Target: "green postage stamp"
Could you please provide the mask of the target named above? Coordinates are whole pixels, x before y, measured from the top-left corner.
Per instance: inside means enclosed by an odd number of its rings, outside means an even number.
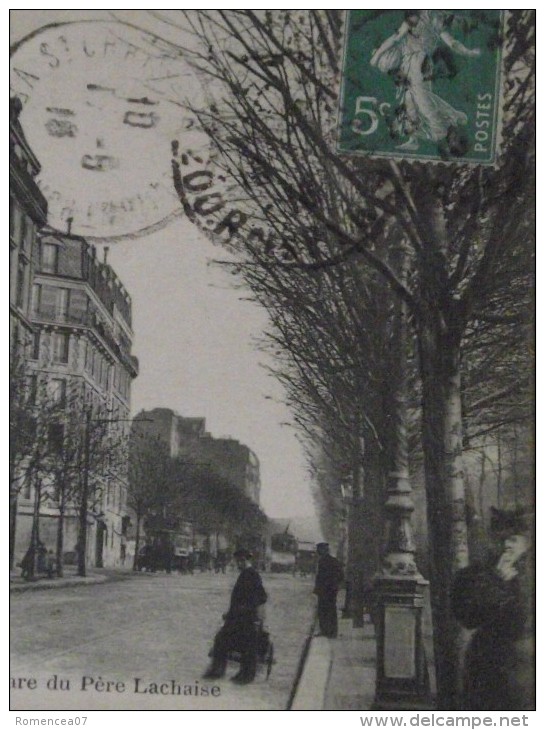
[[[503,10],[352,10],[347,13],[339,122],[338,151],[347,154],[366,154],[377,157],[416,159],[426,161],[455,161],[480,164],[494,164],[499,135],[499,121],[501,105],[501,71]]]

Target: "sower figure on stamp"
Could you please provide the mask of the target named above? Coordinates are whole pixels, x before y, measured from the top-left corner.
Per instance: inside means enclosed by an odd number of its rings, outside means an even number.
[[[336,638],[338,631],[337,608],[337,594],[340,586],[344,579],[343,570],[340,562],[334,557],[329,554],[329,546],[326,542],[317,544],[318,564],[314,592],[317,596],[318,602],[317,606],[319,627],[320,631],[319,635],[331,638]]]
[[[229,652],[234,651],[241,652],[240,672],[231,680],[242,685],[253,681],[256,673],[258,645],[258,635],[261,607],[265,604],[267,597],[259,574],[251,564],[252,554],[245,550],[238,550],[234,554],[240,573],[231,595],[229,610],[223,617],[225,622],[215,638],[212,654],[212,664],[203,676],[207,679],[215,679],[224,676]]]

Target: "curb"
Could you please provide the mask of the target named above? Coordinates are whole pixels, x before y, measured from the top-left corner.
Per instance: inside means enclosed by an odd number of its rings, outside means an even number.
[[[305,639],[302,652],[299,660],[295,677],[287,704],[286,708],[287,712],[291,710],[305,667],[313,635],[315,620],[310,628],[310,632]]]
[[[61,578],[55,577],[51,579],[44,578],[40,578],[30,581],[23,581],[17,577],[14,581],[11,577],[9,587],[10,593],[15,593],[26,592],[36,590],[47,590],[90,585],[129,580],[142,574],[135,571],[125,570],[116,571],[112,570],[107,572],[90,574],[85,577],[81,577],[74,574],[66,576],[66,575]]]
[[[331,643],[327,637],[309,637],[306,657],[304,651],[304,664],[301,675],[297,684],[294,696],[289,709],[293,711],[318,711],[323,709],[325,700],[326,691],[331,669],[333,657]]]
[[[83,578],[65,579],[40,580],[32,582],[10,585],[10,593],[20,593],[39,590],[50,590],[60,588],[91,585],[103,583],[112,579],[108,576],[91,576]]]
[[[163,572],[152,573],[128,570],[122,570],[116,571],[112,568],[111,571],[103,573],[90,575],[83,577],[75,575],[52,579],[40,578],[30,581],[23,581],[19,578],[10,578],[10,584],[9,589],[10,593],[18,593],[36,590],[48,590],[52,589],[93,585],[108,582],[115,582],[143,578],[152,578],[164,576]]]

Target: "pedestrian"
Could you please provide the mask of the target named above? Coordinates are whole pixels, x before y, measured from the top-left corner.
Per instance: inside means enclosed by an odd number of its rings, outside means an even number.
[[[332,638],[337,637],[338,631],[337,606],[337,594],[340,586],[344,579],[343,569],[340,562],[329,553],[329,543],[317,543],[318,564],[314,592],[317,596],[317,607],[319,627],[320,631],[317,635]]]
[[[37,548],[37,552],[36,569],[38,573],[47,573],[47,549],[44,543],[40,540],[38,540]]]
[[[53,578],[55,573],[56,567],[56,557],[54,552],[51,548],[47,552],[45,559],[46,563],[46,567],[47,577],[51,579]]]
[[[216,635],[212,652],[212,663],[203,676],[207,679],[219,679],[225,674],[229,652],[234,651],[240,652],[240,670],[231,680],[239,684],[247,684],[254,681],[257,665],[258,641],[262,607],[267,602],[267,595],[264,589],[260,575],[252,565],[252,553],[243,549],[235,551],[234,555],[240,573],[232,591],[229,609],[224,616],[224,625]]]
[[[26,580],[28,580],[33,576],[34,570],[35,549],[32,543],[27,550],[20,564],[21,568],[21,577]]]
[[[223,551],[219,551],[215,559],[214,565],[215,573],[217,574],[221,571],[224,575],[226,571],[226,565],[227,561],[226,559],[226,555]]]
[[[533,596],[527,562],[529,542],[526,518],[520,510],[500,510],[492,508],[491,535],[502,543],[500,555],[497,550],[484,564],[474,564],[459,571],[454,579],[451,596],[454,615],[461,624],[474,631],[465,653],[462,709],[469,711],[518,711],[535,709],[534,647],[534,635],[532,618]]]
[[[187,561],[187,570],[192,576],[194,573],[196,562],[196,558],[195,553],[192,549],[188,556]]]
[[[126,536],[122,534],[120,540],[120,561],[122,566],[126,565],[125,564],[126,559],[127,555],[127,541]]]
[[[168,539],[165,543],[163,550],[163,561],[165,570],[167,574],[171,574],[174,561],[174,546]]]

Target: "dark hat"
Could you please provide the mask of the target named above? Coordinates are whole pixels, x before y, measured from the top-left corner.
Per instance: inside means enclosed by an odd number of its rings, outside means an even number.
[[[325,542],[319,542],[321,543],[317,543],[316,547],[317,549],[324,548],[329,549],[329,543]]]
[[[245,549],[241,548],[235,551],[233,555],[235,559],[236,558],[244,559],[248,560],[252,558],[253,554],[249,551]]]
[[[490,511],[491,516],[490,525],[490,531],[493,537],[500,538],[504,538],[510,535],[519,534],[525,534],[528,530],[528,517],[523,508],[507,510],[502,510],[491,506]]]

